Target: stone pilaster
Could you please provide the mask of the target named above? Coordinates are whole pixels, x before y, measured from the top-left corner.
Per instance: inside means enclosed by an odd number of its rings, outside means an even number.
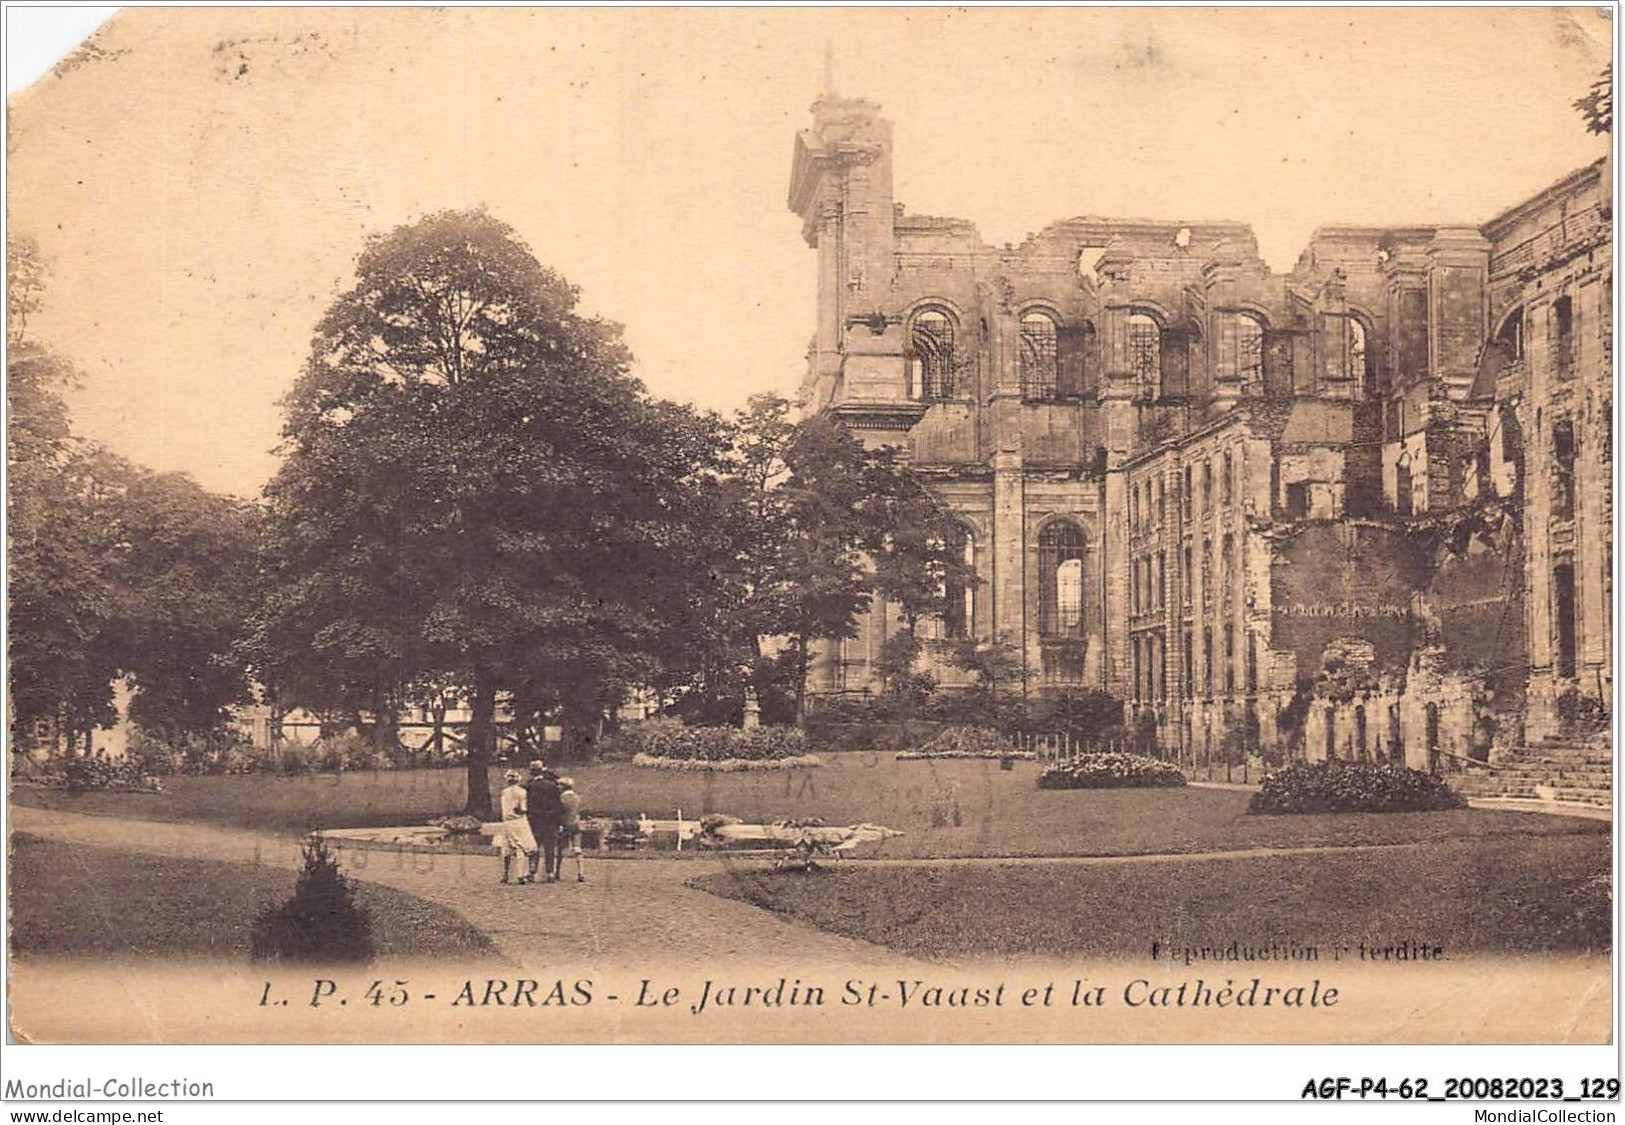
[[[1488,329],[1488,268],[1490,244],[1475,228],[1439,228],[1427,250],[1429,365],[1432,376],[1442,381],[1450,399],[1459,401],[1467,396],[1474,381],[1479,354]]]

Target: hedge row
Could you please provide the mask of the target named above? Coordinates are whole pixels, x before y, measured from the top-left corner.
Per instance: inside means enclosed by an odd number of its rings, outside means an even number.
[[[1260,790],[1251,800],[1248,812],[1255,814],[1286,814],[1332,812],[1394,812],[1442,810],[1466,807],[1467,801],[1436,775],[1388,763],[1343,762],[1333,760],[1314,763],[1297,762],[1266,775]]]

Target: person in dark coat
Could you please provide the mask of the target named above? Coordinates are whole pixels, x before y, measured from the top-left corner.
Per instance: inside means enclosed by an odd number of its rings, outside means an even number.
[[[564,818],[564,809],[561,800],[557,774],[546,767],[544,762],[537,760],[530,763],[530,778],[526,785],[527,801],[527,817],[533,834],[540,847],[530,858],[530,873],[533,880],[540,864],[545,866],[548,882],[556,882],[555,868],[558,857],[560,827]]]

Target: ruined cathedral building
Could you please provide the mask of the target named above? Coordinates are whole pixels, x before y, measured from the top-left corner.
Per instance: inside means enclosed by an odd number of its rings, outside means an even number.
[[[892,126],[866,101],[823,96],[795,146],[789,200],[817,257],[817,319],[802,400],[872,444],[899,444],[958,521],[977,581],[950,592],[948,613],[920,627],[928,666],[946,688],[970,682],[946,657],[966,640],[1011,647],[1025,674],[1006,690],[1033,695],[1101,689],[1127,701],[1135,725],[1155,728],[1163,753],[1195,769],[1264,758],[1383,760],[1453,774],[1468,792],[1608,803],[1611,766],[1605,724],[1611,696],[1611,169],[1605,157],[1480,225],[1322,226],[1287,275],[1270,272],[1246,224],[1071,218],[1004,248],[985,244],[970,221],[909,213],[892,195]],[[854,638],[825,646],[811,670],[815,693],[876,691],[880,647],[901,619],[878,598]]]

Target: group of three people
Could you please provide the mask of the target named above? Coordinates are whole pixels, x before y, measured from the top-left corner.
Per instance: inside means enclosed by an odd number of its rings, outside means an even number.
[[[576,858],[578,881],[585,881],[581,863],[579,816],[580,800],[571,778],[560,777],[540,760],[530,762],[528,778],[516,770],[507,770],[500,800],[502,827],[497,840],[502,856],[502,883],[509,883],[514,859],[519,857],[525,864],[516,881],[523,884],[536,882],[539,866],[545,863],[547,883],[556,882],[560,878],[564,852],[567,847]]]

